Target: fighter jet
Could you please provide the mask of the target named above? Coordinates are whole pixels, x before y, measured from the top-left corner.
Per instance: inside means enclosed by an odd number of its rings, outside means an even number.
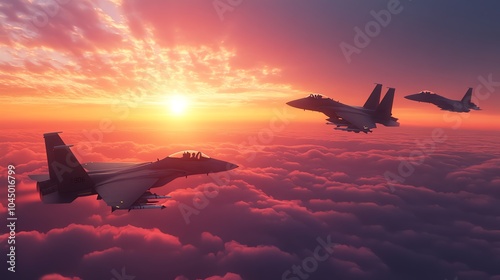
[[[469,112],[470,109],[477,110],[481,110],[478,106],[471,101],[472,93],[473,88],[469,88],[462,100],[453,100],[446,98],[434,93],[432,93],[429,91],[423,91],[419,93],[406,96],[404,97],[407,99],[420,102],[424,102],[431,103],[444,110],[455,112]]]
[[[152,162],[137,163],[103,162],[92,162],[80,164],[70,149],[71,145],[66,145],[58,134],[62,132],[52,132],[44,134],[49,174],[29,175],[31,179],[37,181],[37,188],[42,202],[51,204],[64,203],[69,203],[79,197],[97,195],[97,199],[105,201],[112,211],[121,210],[165,208],[165,205],[157,204],[159,199],[165,199],[171,197],[151,193],[150,189],[160,187],[179,177],[186,177],[190,175],[215,173],[232,170],[238,167],[237,165],[224,161],[211,158],[203,153],[192,150],[188,150],[175,153],[163,159]]]
[[[392,108],[395,91],[394,87],[389,89],[382,100],[379,104],[381,93],[382,85],[378,83],[363,106],[364,107],[350,106],[318,94],[312,94],[305,98],[294,100],[285,104],[296,108],[321,112],[330,118],[327,119],[327,125],[336,125],[335,130],[345,131],[358,133],[361,132],[367,133],[372,132],[371,128],[376,128],[376,122],[387,126],[399,126],[398,119],[392,116]]]

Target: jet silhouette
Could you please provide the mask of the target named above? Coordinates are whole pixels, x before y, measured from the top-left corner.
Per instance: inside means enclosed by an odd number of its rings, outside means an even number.
[[[473,88],[469,88],[464,97],[460,100],[452,100],[431,92],[429,91],[423,91],[419,93],[406,96],[404,97],[407,99],[420,102],[424,102],[431,103],[444,110],[455,112],[469,112],[470,109],[477,110],[481,110],[478,106],[471,101],[472,93]]]
[[[382,100],[379,104],[381,93],[382,85],[378,83],[363,106],[364,107],[350,106],[323,96],[319,94],[312,94],[307,97],[291,101],[285,104],[293,107],[301,109],[321,112],[329,117],[326,123],[336,125],[335,130],[339,130],[358,133],[361,132],[367,133],[372,132],[371,128],[376,128],[376,122],[387,126],[399,126],[398,119],[391,116],[395,89],[390,87]]]
[[[190,150],[176,153],[155,162],[136,163],[104,162],[93,162],[80,164],[70,149],[71,145],[65,145],[58,132],[44,133],[49,174],[29,175],[31,179],[37,181],[37,187],[41,200],[45,203],[69,203],[81,196],[97,195],[97,199],[103,199],[113,211],[118,210],[165,208],[165,206],[156,203],[158,199],[170,198],[170,196],[163,196],[151,193],[149,189],[163,186],[176,178],[197,174],[206,174],[226,171],[238,168],[235,164],[211,158],[200,152]]]

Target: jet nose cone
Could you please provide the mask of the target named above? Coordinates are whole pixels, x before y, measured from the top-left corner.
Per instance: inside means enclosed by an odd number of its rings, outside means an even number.
[[[296,100],[290,101],[286,103],[288,105],[295,108],[304,109],[304,103],[302,99],[298,99]]]
[[[227,170],[231,170],[235,169],[239,167],[238,165],[232,163],[228,163],[227,166]]]
[[[296,100],[292,101],[290,101],[286,103],[288,105],[292,107],[296,107]]]
[[[416,93],[418,94],[413,94],[405,96],[404,98],[411,100],[415,100],[416,101],[420,100],[420,94]]]

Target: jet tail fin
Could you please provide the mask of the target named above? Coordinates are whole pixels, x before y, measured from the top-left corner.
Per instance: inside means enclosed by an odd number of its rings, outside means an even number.
[[[471,88],[470,87],[464,96],[461,101],[463,104],[467,104],[471,102],[472,92],[473,89]]]
[[[468,90],[462,99],[461,102],[464,107],[468,109],[481,110],[476,104],[471,101],[473,88],[469,88]]]
[[[368,109],[375,110],[379,104],[381,95],[382,85],[383,84],[376,84],[376,87],[375,87],[363,106],[363,108]]]
[[[84,190],[88,190],[89,187],[93,187],[92,181],[87,173],[78,161],[70,149],[71,146],[65,145],[65,144],[59,135],[60,132],[44,133],[50,182],[58,182],[58,190],[61,192],[72,192]]]
[[[389,88],[389,89],[380,103],[377,107],[375,111],[376,116],[380,117],[381,118],[388,118],[392,116],[392,111],[393,101],[395,93],[395,89],[393,88]]]
[[[50,132],[48,133],[43,134],[45,141],[46,154],[48,167],[49,167],[49,173],[50,179],[56,179],[56,174],[54,171],[51,167],[51,165],[54,161],[54,148],[55,146],[59,146],[66,145],[58,134],[63,132]]]

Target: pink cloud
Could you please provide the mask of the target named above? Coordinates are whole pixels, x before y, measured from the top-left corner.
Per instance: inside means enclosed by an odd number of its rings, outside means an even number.
[[[50,274],[42,276],[39,280],[81,280],[81,278],[77,277],[68,277],[60,275],[61,274],[53,273],[55,274]]]
[[[18,232],[19,242],[29,246],[31,256],[25,262],[39,264],[31,276],[36,278],[56,271],[62,275],[77,275],[84,278],[111,277],[110,270],[126,266],[128,274],[145,277],[164,276],[168,278],[182,277],[196,279],[235,274],[244,279],[280,278],[283,272],[310,256],[317,245],[316,238],[330,236],[333,242],[340,244],[328,260],[319,264],[318,271],[311,275],[321,280],[333,276],[344,279],[388,278],[396,265],[416,264],[415,277],[429,276],[428,267],[436,275],[446,275],[450,272],[473,272],[480,262],[488,275],[495,275],[490,266],[498,260],[493,240],[498,233],[494,230],[497,199],[494,189],[483,185],[475,188],[454,179],[454,172],[468,172],[471,178],[486,177],[492,182],[496,181],[495,162],[487,152],[458,154],[451,148],[440,150],[425,160],[425,165],[417,167],[414,174],[392,192],[384,183],[383,173],[399,165],[399,154],[412,150],[401,143],[402,152],[395,148],[398,143],[389,143],[385,154],[381,153],[384,147],[373,148],[372,138],[363,147],[362,142],[352,143],[362,153],[373,151],[377,157],[336,157],[349,149],[350,139],[327,141],[304,145],[311,140],[290,139],[291,145],[273,144],[259,152],[253,161],[246,162],[235,145],[223,141],[192,144],[238,164],[238,157],[247,164],[229,175],[229,180],[222,184],[205,175],[178,179],[154,192],[172,194],[173,199],[166,201],[168,207],[161,211],[110,212],[108,207],[93,198],[80,198],[68,205],[45,205],[35,200],[25,200],[19,207],[19,215],[26,220]],[[161,151],[183,149],[178,145],[153,145],[132,137],[129,142],[105,141],[96,146],[96,154],[108,159],[146,159]],[[206,189],[217,190],[217,196],[208,198],[208,204],[191,218],[191,224],[186,224],[179,209],[181,203],[194,207],[193,199],[203,194]],[[47,248],[52,248],[51,256],[66,264],[67,268],[36,262]],[[43,143],[32,150],[40,165],[44,165]],[[23,196],[34,194],[32,183],[19,185]],[[63,259],[59,257],[69,244],[75,247],[74,252]],[[12,143],[21,151],[33,144],[28,143]],[[155,268],[150,271],[140,269],[146,263]],[[76,133],[67,136],[69,142],[79,138]],[[196,265],[200,269],[190,269],[187,264]],[[330,147],[338,151],[332,156],[329,151]],[[42,270],[44,266],[52,267],[51,271]],[[139,261],[138,256],[148,256]],[[296,163],[287,166],[283,162]],[[306,152],[315,149],[311,155]]]
[[[92,258],[104,258],[111,257],[107,255],[114,255],[122,253],[124,251],[120,248],[118,247],[114,247],[112,248],[108,248],[104,250],[100,251],[95,251],[88,253],[83,256],[83,259]]]
[[[205,279],[207,280],[243,280],[243,279],[240,275],[233,273],[228,272],[223,276],[212,276]]]

